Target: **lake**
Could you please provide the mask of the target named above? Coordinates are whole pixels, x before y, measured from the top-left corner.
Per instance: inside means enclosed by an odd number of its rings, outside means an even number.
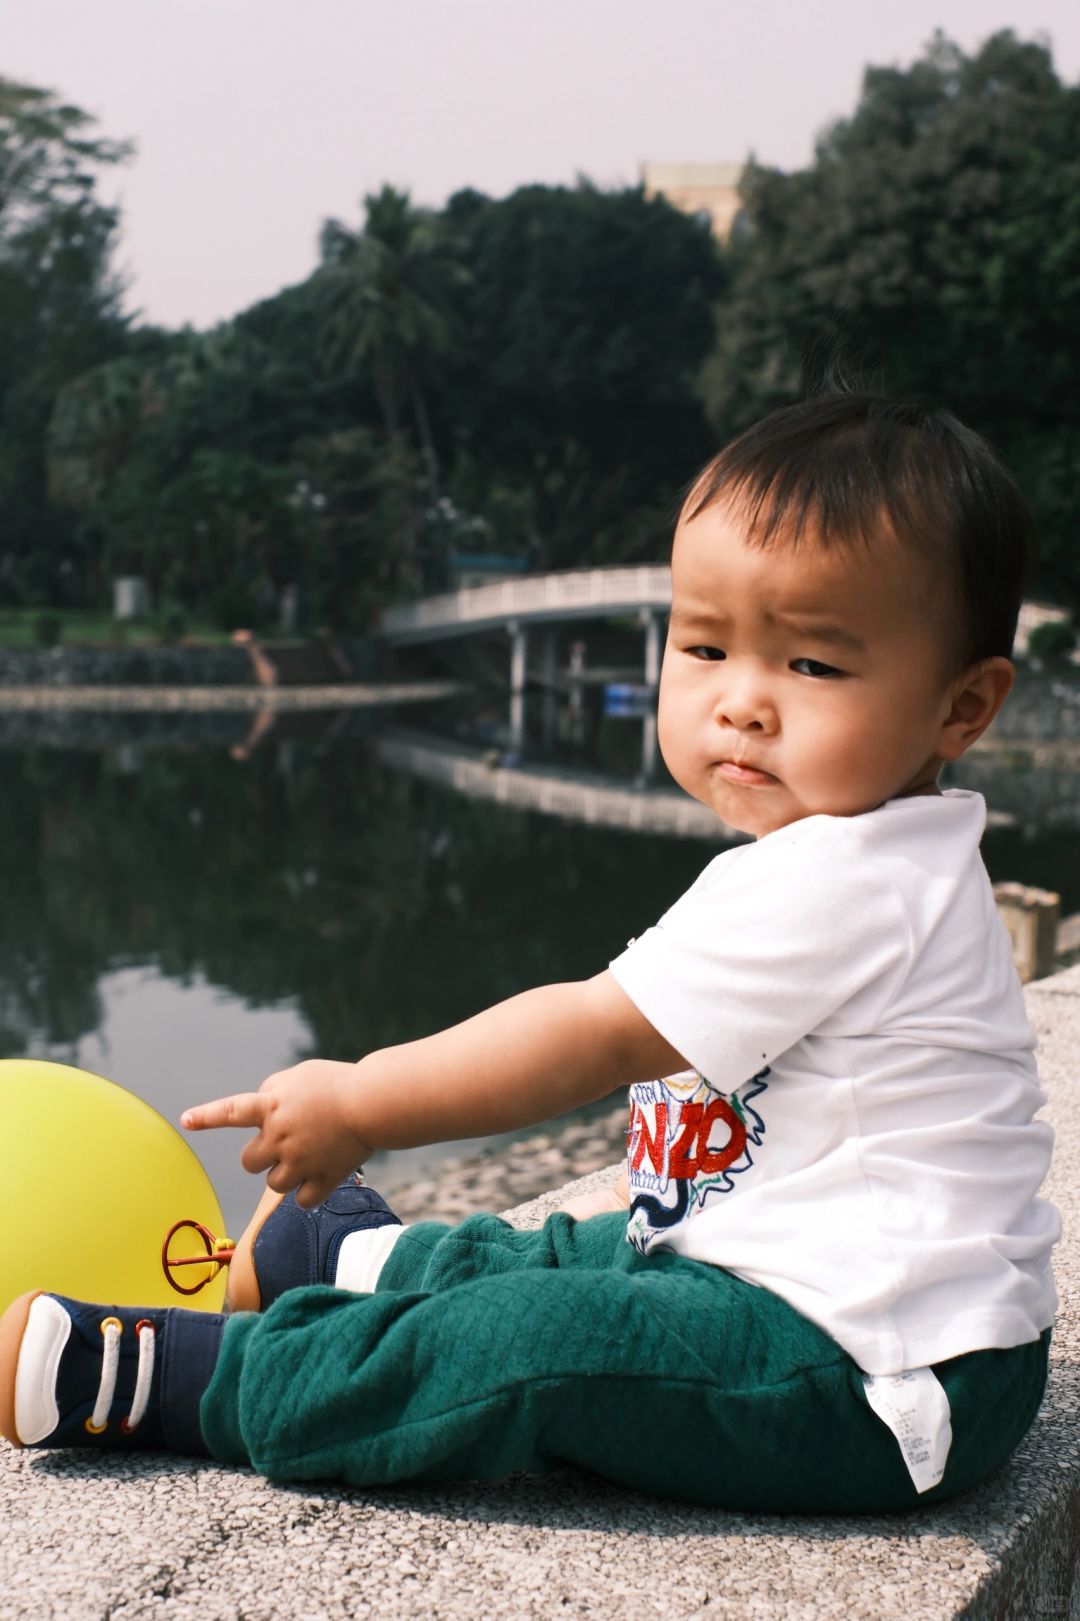
[[[238,715],[29,717],[3,735],[3,926],[0,930],[0,1056],[52,1058],[96,1071],[140,1094],[174,1123],[184,1105],[256,1086],[271,1072],[312,1054],[343,1059],[430,1033],[534,984],[594,974],[661,913],[723,845],[714,828],[674,826],[689,805],[644,748],[642,720],[603,714],[598,689],[579,707],[529,700],[523,750],[515,747],[498,696],[386,711],[280,715],[271,722]],[[974,786],[1005,805],[983,843],[990,875],[1059,889],[1065,913],[1080,910],[1080,818],[1040,815],[1038,781],[996,776],[985,760],[953,768],[945,785]],[[238,1167],[239,1136],[221,1131],[194,1140],[234,1233],[250,1213],[258,1185]],[[457,1144],[375,1158],[370,1180],[389,1190],[434,1158],[463,1152]]]

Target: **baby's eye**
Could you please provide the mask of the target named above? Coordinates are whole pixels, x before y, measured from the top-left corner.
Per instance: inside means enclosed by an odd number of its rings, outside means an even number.
[[[694,646],[686,650],[691,657],[707,661],[722,661],[726,656],[722,650],[711,646]]]
[[[809,658],[801,658],[792,662],[792,668],[798,672],[817,678],[833,678],[842,676],[844,672],[819,661]]]

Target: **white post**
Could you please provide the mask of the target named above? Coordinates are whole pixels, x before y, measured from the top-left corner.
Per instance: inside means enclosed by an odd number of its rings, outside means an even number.
[[[1060,907],[1060,894],[1013,882],[998,882],[993,888],[998,915],[1010,936],[1015,964],[1021,981],[1025,983],[1046,977],[1053,972],[1056,959],[1056,938]]]
[[[641,613],[641,621],[645,630],[645,672],[644,676],[645,684],[654,689],[659,685],[661,659],[661,619],[654,611],[645,609]]]

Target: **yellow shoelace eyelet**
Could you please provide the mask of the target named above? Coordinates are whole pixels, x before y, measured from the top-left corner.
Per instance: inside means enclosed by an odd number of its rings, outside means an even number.
[[[123,1322],[114,1315],[101,1320],[99,1324],[100,1331],[103,1337],[109,1327],[115,1327],[119,1334],[123,1335]],[[90,1435],[100,1435],[108,1429],[108,1420],[99,1426],[94,1424],[91,1415],[84,1420],[84,1428]]]

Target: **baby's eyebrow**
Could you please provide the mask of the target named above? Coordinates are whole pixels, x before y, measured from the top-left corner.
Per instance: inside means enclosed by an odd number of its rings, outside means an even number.
[[[818,620],[811,616],[773,614],[768,617],[775,623],[812,637],[815,641],[843,647],[854,652],[862,653],[866,650],[864,641],[854,632],[835,622]]]
[[[831,644],[860,654],[866,651],[865,643],[857,634],[836,622],[815,619],[813,615],[783,614],[772,613],[765,616],[769,622],[813,638],[816,642]],[[695,627],[721,635],[726,627],[724,616],[714,613],[674,607],[669,616],[671,626],[677,630]]]

